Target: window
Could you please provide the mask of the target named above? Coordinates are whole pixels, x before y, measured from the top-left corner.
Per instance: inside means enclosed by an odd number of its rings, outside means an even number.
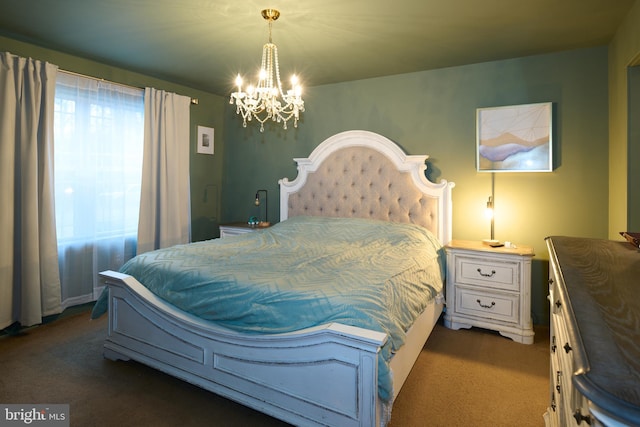
[[[63,305],[71,305],[95,299],[99,271],[118,268],[135,253],[138,219],[144,135],[144,94],[141,90],[59,71],[56,84],[54,125],[55,191],[56,224],[62,286]]]

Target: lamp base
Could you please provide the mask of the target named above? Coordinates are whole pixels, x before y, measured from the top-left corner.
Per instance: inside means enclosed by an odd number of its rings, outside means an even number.
[[[484,239],[482,240],[483,244],[491,246],[499,243],[499,240],[491,239]]]

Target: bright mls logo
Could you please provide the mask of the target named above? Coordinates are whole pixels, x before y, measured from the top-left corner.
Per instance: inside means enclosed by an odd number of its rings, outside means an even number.
[[[69,404],[39,404],[35,405],[27,404],[0,404],[0,427],[13,426],[69,427]]]

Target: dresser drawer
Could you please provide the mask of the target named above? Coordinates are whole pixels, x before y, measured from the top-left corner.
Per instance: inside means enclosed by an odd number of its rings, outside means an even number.
[[[487,292],[486,290],[482,291],[477,291],[471,288],[461,287],[456,288],[456,296],[457,302],[455,306],[456,313],[479,317],[485,319],[492,319],[517,324],[519,321],[519,295],[515,295]]]
[[[482,286],[486,288],[502,289],[516,292],[520,290],[519,275],[519,262],[500,261],[495,259],[489,260],[478,258],[462,256],[456,256],[456,283]]]

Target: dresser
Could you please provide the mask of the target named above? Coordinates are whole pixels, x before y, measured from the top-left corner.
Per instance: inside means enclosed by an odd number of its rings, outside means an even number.
[[[453,329],[468,328],[475,326],[498,331],[504,336],[525,344],[533,344],[534,334],[531,315],[531,261],[534,254],[533,248],[525,246],[494,248],[479,241],[452,240],[445,248],[447,255],[446,308],[444,319],[445,326]]]
[[[546,426],[640,426],[640,251],[626,242],[558,236],[546,238],[550,259],[549,274],[550,330],[550,377],[549,406],[544,416]]]

